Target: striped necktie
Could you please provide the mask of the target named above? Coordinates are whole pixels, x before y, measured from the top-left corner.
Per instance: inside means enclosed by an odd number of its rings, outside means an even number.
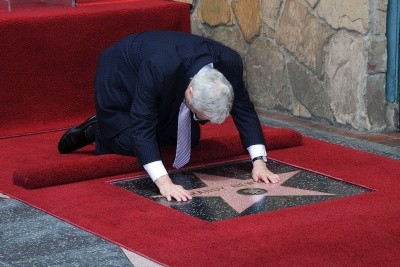
[[[173,166],[177,169],[182,167],[188,163],[190,159],[191,141],[191,124],[190,111],[183,101],[180,107],[178,118],[177,144],[175,162],[174,160]]]

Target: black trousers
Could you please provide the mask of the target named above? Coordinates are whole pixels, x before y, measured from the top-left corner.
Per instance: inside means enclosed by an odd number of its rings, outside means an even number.
[[[136,152],[133,141],[134,134],[130,128],[128,128],[112,138],[106,139],[102,133],[100,128],[98,126],[96,133],[96,154],[100,155],[103,154],[116,154],[128,156],[135,156]],[[177,122],[170,127],[161,129],[157,132],[157,137],[159,146],[176,146],[177,140]],[[200,138],[200,126],[196,121],[192,120],[191,127],[191,145],[192,147],[196,146],[199,142]]]

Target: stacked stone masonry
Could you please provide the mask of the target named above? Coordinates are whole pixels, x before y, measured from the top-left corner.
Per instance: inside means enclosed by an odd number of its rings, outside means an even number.
[[[238,51],[244,60],[246,85],[257,108],[287,113],[335,125],[348,127],[360,131],[378,132],[387,129],[397,127],[398,122],[389,118],[385,99],[385,87],[387,58],[386,43],[386,28],[387,0],[195,0],[190,2],[193,6],[191,19],[193,33],[214,39]]]

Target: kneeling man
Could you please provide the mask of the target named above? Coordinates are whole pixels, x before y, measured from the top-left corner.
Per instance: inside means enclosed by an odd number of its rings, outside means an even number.
[[[159,147],[165,145],[177,146],[176,157],[173,167],[180,168],[190,160],[190,148],[198,144],[200,137],[200,124],[208,121],[212,123],[222,123],[228,115],[231,115],[239,132],[243,146],[247,149],[253,162],[252,178],[256,181],[277,183],[279,176],[269,171],[266,165],[266,149],[260,123],[243,81],[243,66],[241,58],[237,52],[210,39],[186,33],[167,31],[147,31],[142,33],[129,35],[107,49],[100,54],[95,81],[96,115],[83,123],[67,131],[62,137],[58,145],[59,153],[68,153],[94,142],[96,143],[96,154],[113,153],[138,157],[139,161],[159,188],[161,194],[169,200],[186,201],[192,198],[190,193],[181,186],[172,182],[162,162]]]

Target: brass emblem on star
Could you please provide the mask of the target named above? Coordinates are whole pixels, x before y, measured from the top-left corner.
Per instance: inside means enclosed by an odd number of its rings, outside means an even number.
[[[241,189],[237,191],[238,194],[245,195],[262,195],[267,193],[267,190],[260,188],[243,188],[245,189]]]

